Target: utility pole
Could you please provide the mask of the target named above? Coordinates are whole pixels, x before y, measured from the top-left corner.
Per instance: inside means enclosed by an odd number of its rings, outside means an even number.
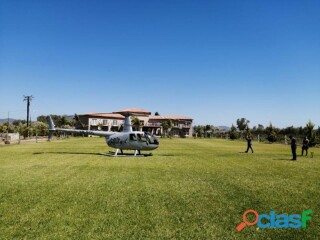
[[[10,123],[9,118],[9,112],[8,110],[8,115],[7,124],[8,122],[7,135],[9,132],[9,127]]]
[[[28,96],[25,96],[24,94],[24,101],[27,101],[27,127],[29,127],[29,116],[30,102],[34,97],[32,95]]]
[[[8,113],[8,124],[7,131],[6,140],[8,141],[9,128],[10,124],[9,119],[9,110]]]

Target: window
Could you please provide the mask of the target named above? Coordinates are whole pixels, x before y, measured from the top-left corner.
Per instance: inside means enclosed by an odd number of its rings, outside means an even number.
[[[113,120],[113,125],[117,125],[117,120]]]
[[[108,125],[108,120],[103,120],[103,124],[104,126]]]
[[[130,140],[132,141],[136,141],[137,139],[135,134],[130,134]]]
[[[139,141],[143,142],[147,142],[147,140],[145,136],[143,135],[145,134],[137,134],[138,140]]]
[[[97,125],[97,119],[91,119],[91,125]]]

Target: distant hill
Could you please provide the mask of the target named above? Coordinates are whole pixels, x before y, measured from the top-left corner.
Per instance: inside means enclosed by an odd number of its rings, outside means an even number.
[[[4,118],[6,119],[0,119],[0,123],[3,123],[8,122],[8,118]],[[11,123],[17,119],[15,119],[9,118],[9,122],[11,122]]]
[[[226,126],[218,126],[218,128],[228,131],[230,131],[230,127]]]
[[[2,118],[4,119],[0,119],[0,124],[8,122],[8,118]],[[73,120],[74,116],[75,115],[66,115],[67,119],[69,120]],[[17,119],[9,118],[9,122],[11,123],[17,120],[21,120],[22,119]],[[32,122],[36,122],[38,120],[36,119],[32,119]],[[61,116],[63,116],[62,114]]]

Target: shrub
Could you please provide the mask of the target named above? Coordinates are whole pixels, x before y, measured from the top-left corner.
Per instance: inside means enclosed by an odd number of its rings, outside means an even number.
[[[272,143],[277,141],[277,136],[276,132],[272,130],[268,135],[267,138],[268,141]]]

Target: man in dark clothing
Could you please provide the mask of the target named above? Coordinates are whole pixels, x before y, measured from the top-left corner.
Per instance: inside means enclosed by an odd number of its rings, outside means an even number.
[[[306,136],[305,139],[303,141],[302,151],[301,155],[302,157],[304,153],[304,149],[306,152],[306,157],[308,155],[309,141],[309,140]]]
[[[247,144],[247,150],[244,152],[248,153],[249,149],[251,149],[252,153],[254,152],[252,146],[252,140],[251,136],[246,135],[248,136],[246,136]]]
[[[292,160],[297,160],[296,151],[297,147],[296,140],[294,137],[290,136],[289,138],[291,139],[291,144],[292,156],[293,156]]]

